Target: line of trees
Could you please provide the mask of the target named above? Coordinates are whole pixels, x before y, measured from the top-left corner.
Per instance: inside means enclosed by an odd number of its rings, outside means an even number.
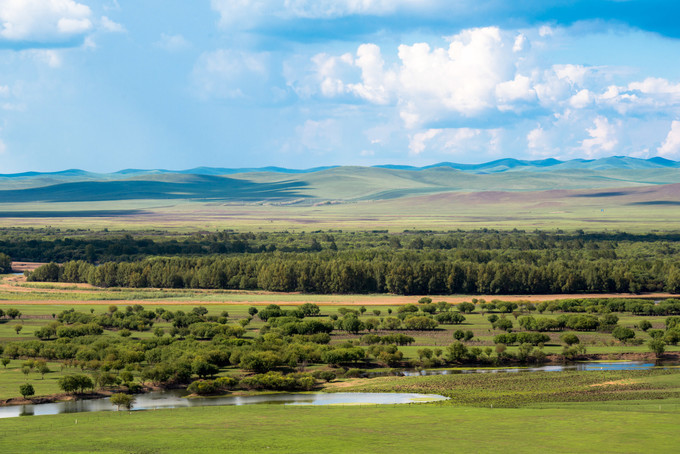
[[[383,231],[345,232],[336,230],[298,233],[280,232],[194,232],[183,234],[160,231],[119,232],[76,230],[7,228],[0,232],[0,251],[18,260],[48,262],[64,262],[72,260],[83,260],[91,263],[113,261],[134,261],[153,256],[207,256],[217,254],[257,254],[265,252],[300,253],[325,253],[337,251],[373,250],[389,253],[399,251],[453,251],[453,258],[480,261],[490,261],[500,251],[518,251],[531,252],[552,251],[552,259],[567,258],[575,253],[590,260],[654,256],[658,257],[676,255],[680,250],[680,233],[634,234],[619,232],[583,233],[546,232],[502,231],[489,230],[440,232],[428,231],[405,231],[397,234]]]
[[[73,261],[60,265],[49,263],[27,274],[29,281],[88,283],[101,287],[135,287],[221,289],[259,289],[272,291],[318,293],[467,294],[532,294],[598,292],[633,292],[664,291],[680,293],[680,267],[673,258],[648,260],[600,259],[592,260],[576,257],[570,260],[550,260],[550,250],[527,258],[518,253],[501,255],[493,258],[457,259],[444,252],[398,252],[391,254],[370,254],[359,251],[324,255],[303,253],[285,254],[277,253],[231,256],[151,258],[136,262],[109,262],[96,266],[84,261]]]

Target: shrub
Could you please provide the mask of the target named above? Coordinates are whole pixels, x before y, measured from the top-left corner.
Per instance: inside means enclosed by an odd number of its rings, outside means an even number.
[[[405,319],[403,323],[406,329],[413,330],[433,330],[437,328],[438,322],[431,318],[424,316],[414,316]]]
[[[569,346],[580,343],[580,339],[575,334],[571,333],[565,333],[560,336],[561,341],[568,345]]]
[[[635,338],[635,332],[631,329],[626,327],[618,326],[612,332],[612,336],[618,340],[624,343],[631,339]]]
[[[435,316],[435,320],[439,323],[444,324],[459,324],[463,323],[466,319],[463,315],[458,312],[449,311],[449,312],[440,313]]]
[[[284,375],[279,372],[271,372],[261,374],[245,378],[241,380],[240,385],[247,389],[260,389],[279,390],[292,391],[299,390],[308,391],[314,388],[316,383],[314,378],[311,374],[305,373],[297,373]]]

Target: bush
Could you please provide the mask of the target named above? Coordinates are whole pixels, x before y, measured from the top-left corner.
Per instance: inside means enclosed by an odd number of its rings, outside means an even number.
[[[651,328],[652,328],[652,323],[647,320],[642,320],[639,324],[638,326],[641,330],[646,332],[647,331]]]
[[[261,373],[266,372],[282,364],[282,359],[276,353],[269,351],[257,351],[248,353],[242,356],[239,365],[243,369]]]
[[[245,378],[241,380],[240,385],[247,389],[263,389],[274,390],[295,391],[297,390],[308,391],[313,389],[316,383],[314,378],[311,374],[305,373],[299,373],[284,375],[279,372],[271,372],[261,374]]]
[[[624,343],[631,339],[635,338],[635,332],[631,329],[626,327],[618,326],[612,332],[612,336],[618,340]]]
[[[560,336],[561,341],[568,345],[569,346],[580,343],[580,339],[575,334],[571,333],[565,333]]]
[[[655,357],[659,358],[663,355],[665,351],[665,347],[666,343],[661,339],[660,338],[656,338],[654,339],[650,339],[648,343],[648,346],[651,352],[655,353]]]
[[[458,312],[449,311],[449,312],[440,313],[435,316],[435,320],[439,323],[444,324],[459,324],[463,323],[466,319],[463,315]]]
[[[29,397],[34,395],[35,393],[34,389],[32,385],[28,383],[24,384],[22,384],[19,389],[22,396],[25,398]]]
[[[312,375],[313,375],[313,377],[320,380],[324,380],[325,382],[329,382],[333,380],[337,377],[336,373],[332,371],[315,371]]]
[[[400,333],[398,334],[393,334],[382,336],[379,343],[386,344],[395,344],[400,346],[409,345],[415,342],[415,340],[413,337]]]
[[[494,329],[498,329],[508,331],[508,333],[511,329],[512,331],[513,325],[512,321],[506,318],[501,318],[492,324],[492,325]]]
[[[404,319],[403,323],[406,329],[413,330],[433,330],[437,328],[438,324],[434,319],[424,316],[414,316]]]

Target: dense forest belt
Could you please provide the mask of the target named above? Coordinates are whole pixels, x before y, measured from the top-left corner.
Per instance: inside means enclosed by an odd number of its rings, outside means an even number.
[[[105,231],[13,228],[0,230],[0,252],[10,256],[14,261],[37,262],[67,262],[73,260],[83,260],[92,263],[114,261],[135,261],[154,256],[180,256],[195,257],[219,254],[304,253],[319,253],[373,251],[388,254],[403,251],[455,251],[454,258],[470,258],[476,261],[489,261],[494,251],[522,251],[530,254],[551,251],[558,258],[576,252],[589,259],[606,258],[677,258],[680,253],[680,233],[662,233],[634,234],[622,232],[535,232],[486,230],[441,232],[423,231],[404,231],[399,233],[383,231],[326,231],[297,233],[281,232],[235,232],[231,231],[211,232],[173,233],[165,231]]]
[[[390,233],[384,231],[350,232],[274,233],[198,232],[191,234],[170,234],[166,232],[90,232],[32,231],[17,229],[0,232],[0,256],[9,267],[9,260],[63,262],[45,265],[28,274],[29,281],[87,283],[100,287],[232,289],[329,294],[393,293],[406,295],[427,294],[448,294],[523,295],[527,294],[680,292],[680,233],[660,233],[640,235],[617,232],[612,233],[493,231],[488,230],[443,232],[413,231]]]
[[[28,281],[88,283],[100,287],[240,289],[258,289],[270,291],[316,293],[389,293],[410,295],[427,294],[522,294],[680,292],[680,270],[674,258],[636,259],[589,259],[574,253],[571,259],[553,259],[550,251],[526,256],[521,252],[498,251],[490,261],[461,260],[455,258],[456,250],[449,253],[397,253],[386,256],[375,254],[371,257],[361,253],[305,254],[268,254],[190,258],[155,258],[134,262],[108,262],[97,266],[81,261],[72,261],[62,265],[46,264],[28,275]]]

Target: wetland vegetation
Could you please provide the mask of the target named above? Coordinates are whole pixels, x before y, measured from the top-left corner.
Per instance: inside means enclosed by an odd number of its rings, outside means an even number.
[[[359,410],[398,422],[423,414],[453,422],[463,410],[476,425],[495,417],[545,417],[548,428],[564,427],[552,415],[567,412],[566,419],[602,417],[602,411],[619,422],[634,419],[663,438],[673,425],[665,417],[677,414],[680,397],[680,374],[672,364],[680,359],[680,299],[673,298],[679,237],[672,233],[641,235],[624,233],[457,231],[258,233],[221,232],[185,234],[156,231],[112,232],[13,229],[4,232],[4,244],[20,244],[28,253],[17,256],[18,249],[7,248],[6,257],[59,262],[35,267],[24,276],[6,275],[0,285],[0,398],[8,405],[97,399],[109,408],[108,396],[136,396],[167,390],[217,402],[276,393],[341,392],[438,394],[448,400],[416,407]],[[253,419],[285,416],[268,404],[243,410],[181,408],[116,415],[125,420],[94,412],[77,416],[82,428],[101,423],[116,426],[132,419],[147,432],[132,436],[141,451],[152,445],[151,437],[176,414],[195,424],[205,417],[239,427],[234,415]],[[645,370],[585,370],[543,371],[539,366],[601,360],[670,360],[671,367]],[[328,418],[348,431],[370,426],[372,416],[352,421],[350,408],[321,410],[312,426]],[[6,419],[8,433],[32,434],[33,443],[43,439],[43,418],[33,418],[23,429]],[[528,366],[539,370],[529,374],[477,373],[436,373],[448,369],[512,370]],[[65,424],[68,415],[49,416],[50,431]],[[258,451],[246,427],[239,445]],[[296,421],[309,417],[307,410],[289,408]],[[288,443],[282,435],[269,434],[279,447]],[[391,446],[387,436],[375,439],[376,446]],[[427,441],[444,450],[444,437]],[[130,445],[116,442],[112,451],[127,450]],[[603,292],[669,292],[611,295]],[[60,446],[82,446],[58,437]],[[430,369],[432,374],[399,373]],[[270,290],[289,290],[297,293],[274,293]],[[548,298],[535,294],[556,293]]]

